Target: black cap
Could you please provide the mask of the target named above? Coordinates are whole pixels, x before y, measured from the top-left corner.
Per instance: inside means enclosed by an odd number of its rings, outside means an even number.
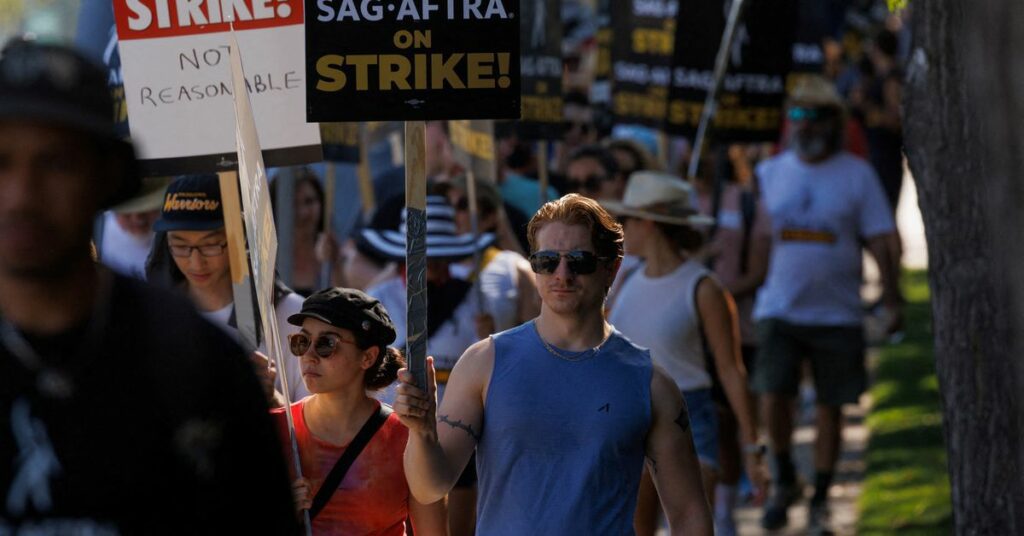
[[[91,135],[93,139],[105,142],[110,154],[124,162],[123,175],[112,189],[112,195],[104,201],[106,207],[135,196],[139,187],[134,151],[131,144],[118,138],[115,128],[113,99],[107,84],[107,75],[100,67],[71,48],[50,44],[42,44],[23,39],[15,39],[7,43],[0,55],[0,120],[9,119],[35,120],[75,129]]]
[[[214,230],[224,227],[224,220],[219,181],[216,174],[183,175],[168,186],[164,199],[161,216],[154,225],[154,231],[201,231]]]
[[[306,318],[312,318],[339,328],[347,329],[361,336],[364,340],[372,345],[386,346],[394,341],[397,334],[390,316],[382,304],[376,299],[357,289],[335,287],[322,290],[305,299],[301,311],[288,317],[288,322],[300,327]]]

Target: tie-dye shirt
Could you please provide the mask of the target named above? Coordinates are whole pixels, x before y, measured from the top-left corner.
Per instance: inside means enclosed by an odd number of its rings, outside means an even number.
[[[408,436],[408,429],[401,424],[396,414],[391,414],[356,459],[327,504],[313,521],[313,533],[318,536],[366,535],[381,536],[404,536],[410,496],[403,468],[403,455]],[[324,480],[347,447],[332,444],[315,437],[309,430],[305,422],[303,410],[307,398],[291,405],[303,475],[310,480],[314,496]],[[283,407],[272,411],[290,461],[291,453]]]

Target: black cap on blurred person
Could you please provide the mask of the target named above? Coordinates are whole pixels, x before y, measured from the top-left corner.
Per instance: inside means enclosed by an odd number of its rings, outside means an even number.
[[[316,319],[332,326],[349,330],[363,341],[374,346],[386,346],[392,343],[397,336],[394,324],[384,306],[376,299],[357,289],[335,287],[322,290],[305,299],[301,311],[288,317],[288,322],[300,327],[306,318]]]
[[[114,103],[107,85],[107,76],[104,70],[74,50],[63,46],[39,43],[18,37],[8,42],[0,54],[0,120],[31,120],[78,130],[96,142],[114,166],[102,174],[102,179],[114,181],[110,186],[111,194],[104,200],[103,209],[135,196],[140,187],[133,146],[116,136],[114,118]]]

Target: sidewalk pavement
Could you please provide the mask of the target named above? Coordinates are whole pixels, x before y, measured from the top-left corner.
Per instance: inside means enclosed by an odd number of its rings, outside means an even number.
[[[832,526],[837,536],[855,535],[858,516],[857,503],[862,487],[865,469],[865,452],[868,440],[868,432],[864,421],[870,405],[868,395],[863,395],[858,405],[844,407],[846,423],[843,432],[843,445],[835,480],[829,491]],[[813,481],[813,445],[815,434],[813,423],[813,404],[801,408],[799,425],[796,431],[793,456],[799,473],[808,485],[805,491],[805,498],[789,509],[789,524],[785,529],[771,532],[762,529],[760,523],[762,512],[761,507],[742,507],[737,509],[736,517],[740,536],[766,535],[793,536],[806,534],[807,524],[807,508]]]

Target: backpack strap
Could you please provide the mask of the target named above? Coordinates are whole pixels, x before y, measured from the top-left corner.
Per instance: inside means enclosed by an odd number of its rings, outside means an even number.
[[[314,518],[321,512],[341,483],[345,475],[358,456],[374,435],[383,425],[393,411],[390,407],[380,403],[378,411],[372,414],[353,439],[324,480],[313,499],[309,513],[310,519]]]

